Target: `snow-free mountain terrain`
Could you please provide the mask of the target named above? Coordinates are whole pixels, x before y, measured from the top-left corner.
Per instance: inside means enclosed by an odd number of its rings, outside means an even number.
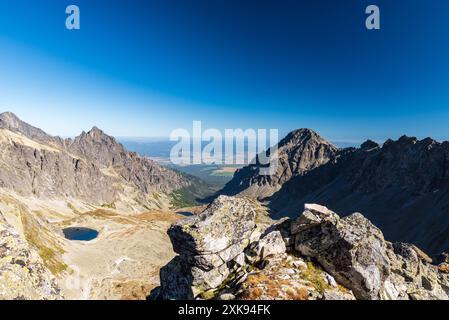
[[[73,139],[64,139],[52,136],[22,121],[11,112],[0,114],[0,289],[0,299],[59,299],[64,297],[70,299],[144,299],[152,287],[158,284],[157,274],[160,266],[172,258],[173,253],[165,232],[171,223],[182,217],[171,210],[202,192],[198,188],[199,180],[163,167],[146,157],[127,151],[113,138],[95,127]],[[64,237],[63,230],[68,227],[89,227],[99,232],[98,237],[90,242],[72,241]]]
[[[449,299],[449,259],[447,254],[436,255],[449,248],[449,143],[403,137],[396,141],[389,140],[381,146],[369,140],[359,148],[339,149],[308,128],[294,131],[279,143],[279,168],[274,176],[260,176],[257,164],[240,169],[221,192],[232,196],[220,195],[207,206],[189,207],[209,189],[201,180],[161,166],[150,159],[128,151],[114,139],[95,127],[73,139],[54,137],[20,120],[13,113],[2,113],[0,121],[0,299],[169,299],[288,299],[292,300],[391,299]],[[86,228],[96,232],[95,237],[86,241],[67,239],[64,230]]]
[[[396,141],[390,140],[381,145],[369,140],[362,144],[360,148],[352,148],[338,149],[314,132],[306,128],[291,133],[279,143],[280,166],[277,174],[273,176],[259,176],[258,165],[252,165],[239,170],[228,184],[220,193],[230,195],[248,195],[268,202],[273,217],[294,216],[301,211],[305,203],[320,203],[345,216],[356,211],[361,212],[377,226],[381,229],[388,239],[414,243],[432,255],[449,249],[449,142],[438,142],[430,138],[419,140],[415,138],[404,136]]]

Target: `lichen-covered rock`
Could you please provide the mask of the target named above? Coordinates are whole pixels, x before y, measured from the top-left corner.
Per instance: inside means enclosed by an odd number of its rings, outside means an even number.
[[[321,224],[326,221],[334,223],[339,219],[338,215],[327,208],[326,207],[314,204],[305,204],[304,208],[304,212],[291,224],[291,233],[296,234],[302,231],[313,227]]]
[[[167,231],[172,243],[175,251],[181,255],[203,255],[219,253],[236,244],[240,243],[245,239],[249,239],[251,234],[255,228],[255,221],[256,213],[253,206],[249,200],[241,198],[233,198],[224,196],[220,196],[203,212],[199,215],[190,217],[175,224]]]
[[[262,260],[269,256],[279,254],[286,252],[286,248],[285,243],[280,232],[278,231],[272,231],[262,238],[260,239],[255,248],[257,254]]]
[[[256,211],[253,203],[249,199],[220,196],[199,215],[190,217],[175,224],[167,231],[174,249],[179,255],[160,271],[161,285],[159,297],[165,299],[192,299],[218,288],[232,274],[236,274],[245,264],[245,258],[244,251],[252,242],[257,241],[262,233],[256,227]],[[285,246],[281,236],[280,241]]]
[[[63,299],[63,296],[54,276],[51,273],[44,265],[42,260],[36,251],[30,248],[27,243],[20,236],[3,218],[0,213],[0,300],[50,300]]]
[[[308,204],[302,216],[297,219],[292,225],[292,232],[296,233],[295,248],[303,255],[314,259],[341,284],[352,290],[358,299],[378,299],[389,300],[412,299],[448,299],[447,277],[435,266],[431,264],[432,260],[414,245],[399,243],[390,243],[385,240],[381,231],[360,213],[355,213],[349,216],[342,218],[324,207],[314,206],[313,212]]]
[[[388,252],[392,272],[388,281],[385,286],[385,298],[394,299],[401,299],[408,298],[418,300],[448,300],[449,287],[446,276],[441,272],[437,266],[430,264],[431,259],[415,246],[410,244],[400,243],[389,244],[390,249]]]
[[[189,218],[173,225],[169,232],[175,251],[180,254],[161,270],[161,287],[151,296],[163,299],[206,299],[230,297],[238,299],[340,300],[363,299],[399,300],[414,299],[449,299],[449,275],[445,262],[436,267],[428,256],[414,245],[402,243],[392,243],[385,241],[382,232],[360,213],[341,218],[335,213],[323,206],[307,204],[302,215],[295,220],[284,219],[258,226],[253,202],[247,199],[221,196],[217,199],[199,216]],[[293,238],[294,244],[293,252],[286,249]]]
[[[356,297],[360,299],[378,299],[384,282],[388,277],[390,271],[387,253],[386,243],[380,230],[373,225],[358,212],[337,221],[325,220],[317,225],[315,221],[311,221],[311,227],[298,233],[296,240],[296,249],[303,255],[315,258],[325,269],[335,277],[337,281],[352,289]]]
[[[329,275],[324,271],[310,262],[306,262],[300,258],[294,259],[286,253],[275,255],[267,257],[265,265],[262,269],[256,269],[249,274],[247,278],[235,292],[238,299],[253,300],[355,300],[354,295],[349,291],[335,283],[335,286],[329,283]]]

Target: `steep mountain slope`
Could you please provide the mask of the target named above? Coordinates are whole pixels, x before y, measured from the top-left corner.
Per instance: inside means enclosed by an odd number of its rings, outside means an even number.
[[[262,166],[258,163],[247,166],[237,171],[232,179],[219,194],[231,195],[235,195],[239,194],[254,197],[261,199],[268,197],[280,189],[282,185],[294,177],[303,175],[309,171],[326,163],[334,158],[338,149],[330,143],[322,138],[315,132],[309,129],[300,129],[290,133],[278,143],[278,150],[279,164],[275,175],[260,175],[259,170]]]
[[[372,145],[368,148],[366,143],[359,149],[342,150],[337,161],[325,165],[302,177],[298,177],[285,184],[281,190],[272,197],[270,206],[276,212],[275,216],[293,215],[307,202],[314,201],[346,214],[356,211],[364,212],[369,219],[382,229],[386,236],[394,240],[414,243],[429,253],[435,254],[449,249],[449,142],[439,143],[429,138],[420,141],[415,138],[405,136],[396,141],[389,140],[381,147]]]
[[[0,187],[13,190],[23,196],[34,196],[40,198],[75,198],[97,205],[112,205],[116,202],[132,207],[144,206],[149,207],[161,206],[158,200],[162,193],[166,195],[173,191],[190,185],[191,183],[187,177],[157,164],[150,159],[127,151],[114,139],[95,127],[88,132],[84,132],[73,140],[50,136],[41,130],[25,123],[11,113],[2,113],[0,117],[0,142],[2,149],[0,156]]]
[[[73,139],[54,137],[22,121],[10,112],[0,115],[0,299],[123,299],[144,299],[152,287],[158,285],[157,270],[174,256],[165,233],[171,223],[183,217],[168,209],[186,204],[186,199],[190,199],[189,206],[207,190],[208,186],[189,176],[161,166],[149,159],[127,151],[114,139],[95,127]],[[72,241],[65,238],[63,230],[68,227],[90,227],[98,232],[98,237],[89,242]]]
[[[299,153],[296,158],[285,157],[289,164],[281,163],[280,168],[297,168],[297,159],[303,159],[312,165],[287,179],[281,180],[278,175],[271,177],[261,177],[254,174],[248,180],[248,175],[236,174],[231,184],[223,190],[221,194],[247,194],[245,187],[252,194],[252,182],[256,183],[259,190],[271,186],[271,181],[279,181],[277,191],[267,198],[273,217],[294,216],[300,211],[305,203],[319,203],[345,215],[358,211],[362,212],[381,229],[389,239],[414,243],[433,255],[449,249],[449,142],[440,143],[430,138],[421,140],[404,136],[396,141],[387,140],[382,147],[369,139],[359,148],[336,149],[324,140],[319,140],[314,144],[327,152],[322,153],[310,152],[313,148],[304,148],[304,140],[297,140]],[[254,172],[254,167],[245,167],[241,172]],[[239,192],[229,192],[230,188]]]

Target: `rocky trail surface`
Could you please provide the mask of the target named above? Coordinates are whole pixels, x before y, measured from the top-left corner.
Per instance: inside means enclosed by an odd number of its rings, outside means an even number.
[[[374,300],[449,299],[449,283],[448,264],[434,265],[431,259],[415,246],[410,244],[386,241],[381,231],[360,213],[354,213],[343,218],[327,208],[319,205],[306,204],[302,213],[297,218],[272,221],[258,203],[251,199],[220,196],[201,214],[177,222],[168,231],[174,250],[178,255],[160,270],[161,286],[152,291],[151,298],[158,299],[291,299],[298,300],[321,299],[339,300],[353,299]]]

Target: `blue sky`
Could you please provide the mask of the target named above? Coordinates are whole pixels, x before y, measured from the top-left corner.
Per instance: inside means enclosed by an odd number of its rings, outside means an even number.
[[[53,134],[71,136],[96,125],[115,136],[167,136],[175,128],[191,129],[192,120],[201,120],[206,128],[279,128],[281,136],[293,129],[303,127],[313,128],[329,139],[336,141],[359,141],[369,138],[381,140],[406,134],[421,137],[449,138],[449,22],[447,16],[449,5],[448,1],[409,0],[406,5],[400,1],[322,0],[269,1],[265,0],[173,0],[155,1],[57,0],[37,1],[1,0],[0,8],[0,108],[14,112],[23,119]],[[367,31],[364,25],[365,9],[368,4],[378,4],[381,11],[381,31]],[[65,6],[76,3],[81,9],[81,31],[65,30]]]

